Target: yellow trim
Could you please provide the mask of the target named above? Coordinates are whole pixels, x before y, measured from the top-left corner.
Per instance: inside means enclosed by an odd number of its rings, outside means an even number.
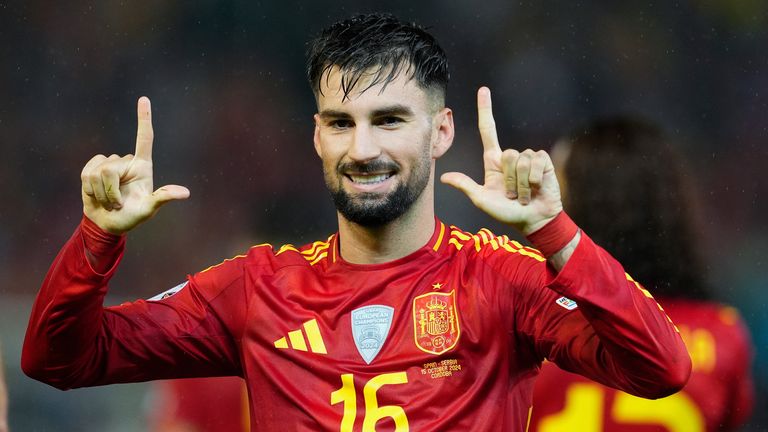
[[[448,241],[448,243],[453,245],[455,246],[457,250],[461,250],[463,246],[462,244],[458,242],[455,238],[450,238]]]
[[[475,249],[478,253],[481,249],[480,237],[477,235],[473,235],[472,238],[474,241],[474,242]]]
[[[307,348],[302,331],[300,330],[295,330],[288,333],[288,335],[291,345],[291,347],[297,350],[302,351],[307,351]]]
[[[489,237],[487,233],[482,229],[478,231],[478,234],[481,239],[482,239],[482,243],[483,245],[488,243],[489,241]]]
[[[314,265],[321,261],[322,260],[327,257],[327,252],[323,252],[313,261],[310,262],[310,265]]]
[[[433,248],[434,251],[438,251],[438,250],[440,246],[444,235],[445,230],[445,226],[441,221],[440,226],[440,232],[437,240]]]
[[[308,261],[312,261],[316,259],[318,255],[319,255],[325,251],[326,251],[328,247],[328,243],[325,243],[325,247],[319,246],[321,247],[316,248],[315,252],[311,254],[306,254],[303,252],[300,253],[305,257],[303,258],[307,259]]]
[[[233,257],[226,259],[220,263],[215,265],[210,266],[202,271],[199,273],[203,273],[220,266],[230,261],[234,261],[235,259],[242,258],[246,257],[246,255],[237,255]]]
[[[458,230],[452,230],[451,232],[451,236],[454,236],[463,241],[466,241],[471,239],[472,237],[466,233]]]
[[[319,329],[316,319],[311,319],[313,320],[308,321],[303,324],[312,352],[320,354],[327,354],[326,348]]]
[[[541,255],[530,251],[526,249],[520,249],[519,252],[522,255],[530,257],[540,262],[543,262],[547,260]]]
[[[308,248],[301,251],[302,254],[311,255],[313,255],[317,248],[326,243],[325,241],[320,240],[312,243]]]
[[[277,256],[286,251],[292,251],[299,252],[299,251],[294,245],[290,244],[286,244],[282,246],[281,247],[275,255]]]

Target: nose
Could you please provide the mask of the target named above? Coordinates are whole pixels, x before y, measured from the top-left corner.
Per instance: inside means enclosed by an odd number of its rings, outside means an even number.
[[[347,156],[351,159],[358,162],[367,161],[375,159],[381,155],[381,149],[378,145],[373,132],[369,127],[358,126],[355,129],[351,144]]]

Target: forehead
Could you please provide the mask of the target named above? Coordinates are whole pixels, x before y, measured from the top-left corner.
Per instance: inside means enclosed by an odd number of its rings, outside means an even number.
[[[406,73],[399,73],[395,79],[388,83],[379,83],[370,87],[370,82],[374,77],[374,73],[364,73],[345,98],[342,86],[343,73],[336,65],[320,78],[320,92],[316,94],[317,99],[318,111],[331,110],[348,112],[355,111],[367,112],[375,110],[383,106],[389,106],[397,104],[407,106],[415,112],[420,111],[428,111],[429,105],[429,94],[419,86],[416,80],[410,79]]]

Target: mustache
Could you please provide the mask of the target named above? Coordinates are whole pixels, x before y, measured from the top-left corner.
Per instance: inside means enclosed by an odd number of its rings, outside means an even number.
[[[352,172],[363,173],[363,174],[367,173],[387,171],[399,171],[399,165],[391,161],[381,160],[378,159],[367,162],[340,162],[337,168],[338,173]]]

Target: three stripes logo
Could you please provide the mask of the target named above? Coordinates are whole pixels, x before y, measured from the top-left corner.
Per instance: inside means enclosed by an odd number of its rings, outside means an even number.
[[[300,351],[310,351],[316,354],[328,354],[322,337],[316,319],[311,319],[303,324],[302,328],[289,332],[287,337],[282,337],[274,342],[274,346],[279,349],[294,349]]]

